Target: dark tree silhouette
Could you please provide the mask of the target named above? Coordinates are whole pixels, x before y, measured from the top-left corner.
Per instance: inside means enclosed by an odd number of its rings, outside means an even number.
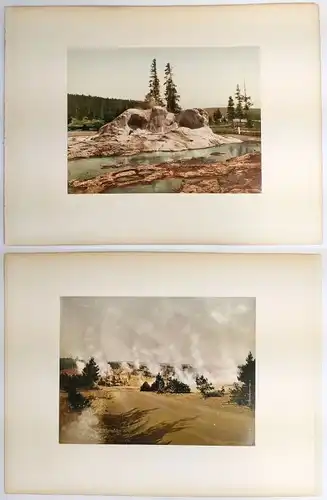
[[[155,380],[151,386],[151,390],[154,392],[156,392],[160,393],[164,392],[165,387],[165,383],[163,378],[160,373],[158,373]]]
[[[179,113],[181,110],[180,104],[179,106],[180,97],[177,91],[177,88],[173,80],[173,74],[171,65],[167,62],[165,69],[165,80],[164,84],[165,88],[165,92],[164,94],[166,102],[167,110],[173,113]]]
[[[163,378],[167,380],[168,379],[174,376],[175,376],[175,369],[172,365],[168,364],[165,364],[161,366],[161,371]]]
[[[120,369],[121,365],[121,363],[119,362],[114,361],[110,361],[109,363],[108,361],[109,366],[114,370]]]
[[[68,357],[64,358],[60,358],[60,370],[75,369],[77,368],[77,365],[75,359]]]
[[[255,359],[250,351],[244,364],[238,366],[238,383],[235,383],[233,387],[230,391],[230,397],[231,401],[240,405],[247,406],[254,409],[255,407]]]
[[[175,378],[169,378],[166,384],[165,388],[165,392],[181,394],[184,393],[190,393],[191,391],[190,387],[186,384],[182,382]]]
[[[243,97],[241,94],[240,88],[238,84],[237,85],[235,95],[236,102],[235,117],[239,119],[242,119],[244,115],[243,110]]]
[[[150,69],[149,87],[149,91],[146,96],[147,101],[151,99],[151,97],[154,101],[156,105],[157,105],[163,106],[163,102],[161,96],[160,87],[160,83],[157,72],[157,65],[155,57],[152,61]]]
[[[151,377],[151,372],[146,364],[141,364],[139,368],[139,369],[143,374],[146,377]]]
[[[222,117],[222,114],[219,108],[214,112],[212,119],[213,118],[214,123],[215,123],[219,122]]]
[[[201,394],[203,397],[207,397],[208,394],[212,391],[214,391],[214,387],[212,383],[208,381],[209,380],[202,375],[197,375],[196,378],[196,385],[197,389]]]
[[[90,388],[94,387],[95,384],[98,380],[100,376],[100,369],[95,360],[92,356],[88,362],[85,366],[82,373],[82,376],[85,382],[85,386]]]
[[[75,390],[79,388],[85,387],[85,380],[83,376],[79,374],[75,375],[72,375],[66,372],[61,372],[60,375],[60,389],[65,391],[67,392],[70,390]]]
[[[246,90],[244,87],[244,94],[242,95],[243,107],[244,116],[247,120],[247,123],[248,127],[252,127],[253,125],[253,123],[250,116],[250,109],[253,105],[251,98],[251,96],[248,96],[246,92]]]
[[[227,118],[229,122],[232,122],[235,117],[235,110],[234,101],[232,97],[233,96],[229,96],[227,108]]]
[[[145,392],[149,392],[151,391],[151,387],[149,383],[146,381],[141,385],[140,390],[140,391]]]
[[[123,99],[109,98],[105,98],[96,96],[73,94],[68,94],[67,99],[67,112],[68,128],[69,130],[80,129],[96,129],[100,126],[111,121],[118,116],[124,111],[129,108],[144,108],[144,103],[140,101]]]
[[[91,404],[89,400],[90,399],[85,398],[82,394],[75,389],[70,389],[68,392],[68,404],[71,410],[80,410],[87,407]]]

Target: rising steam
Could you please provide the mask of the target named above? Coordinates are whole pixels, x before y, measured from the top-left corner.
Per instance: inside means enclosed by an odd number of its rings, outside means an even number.
[[[243,363],[250,349],[254,354],[255,334],[255,299],[219,298],[126,298],[66,298],[62,300],[61,329],[61,357],[70,356],[79,358],[77,366],[79,371],[83,370],[84,362],[93,356],[99,367],[102,376],[110,375],[111,368],[108,362],[116,360],[120,362],[120,369],[127,375],[138,369],[144,363],[152,374],[160,373],[162,362],[173,366],[178,379],[192,387],[194,386],[194,373],[199,372],[216,384],[230,384],[236,380],[238,364]],[[181,369],[184,363],[193,366],[193,372]]]

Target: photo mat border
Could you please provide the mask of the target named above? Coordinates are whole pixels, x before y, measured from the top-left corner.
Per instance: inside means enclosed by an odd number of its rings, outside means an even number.
[[[15,438],[10,431],[13,454],[19,452],[26,492],[48,493],[51,485],[41,487],[41,482],[50,481],[49,477],[35,480],[26,470],[34,462],[33,453],[38,462],[50,448],[53,459],[58,452],[62,456],[55,459],[57,467],[67,467],[61,462],[67,460],[76,467],[76,460],[80,460],[83,445],[69,446],[63,454],[53,443],[49,449],[49,435],[54,432],[57,440],[58,406],[49,398],[40,415],[33,403],[33,392],[28,395],[30,406],[21,417],[12,411],[15,398],[22,397],[17,378],[23,377],[25,383],[29,379],[46,394],[58,394],[58,327],[55,323],[58,317],[59,297],[63,295],[124,296],[172,295],[179,296],[255,296],[257,305],[257,323],[256,356],[259,369],[256,417],[256,446],[239,461],[235,456],[235,447],[201,447],[206,470],[214,468],[218,460],[225,485],[220,485],[224,490],[216,491],[215,474],[207,476],[206,491],[203,484],[190,484],[189,471],[195,480],[197,475],[191,447],[199,458],[199,446],[174,446],[174,459],[190,464],[178,481],[188,478],[188,491],[165,483],[160,485],[161,490],[143,491],[139,475],[135,485],[136,471],[131,472],[130,465],[141,461],[137,445],[124,454],[120,445],[115,451],[115,461],[125,461],[131,483],[125,486],[125,491],[121,491],[121,482],[112,487],[112,491],[104,490],[104,477],[92,473],[94,485],[91,491],[81,471],[85,464],[78,462],[78,477],[71,467],[72,478],[76,478],[84,494],[108,493],[114,495],[185,496],[189,495],[208,496],[238,496],[246,486],[248,495],[313,495],[319,492],[311,489],[320,475],[316,468],[320,455],[319,445],[311,433],[314,429],[320,436],[320,371],[318,358],[320,358],[320,285],[321,258],[316,255],[216,255],[141,254],[13,255],[5,257],[11,277],[6,291],[7,309],[7,326],[10,330],[9,359],[21,359],[20,353],[30,360],[32,355],[39,359],[20,366],[20,375],[13,367],[7,371],[7,383],[17,388],[7,393],[7,431],[16,428]],[[169,447],[156,446],[147,451],[141,465],[149,470],[150,479],[155,477],[156,460],[154,456],[159,448],[162,466],[169,458]],[[273,385],[269,375],[278,355],[278,378],[288,385],[292,383],[292,391],[285,393]],[[96,463],[108,462],[110,454],[107,446],[95,445]],[[242,486],[236,483],[235,472],[240,466],[244,473],[244,457],[247,461],[246,479]],[[267,460],[274,460],[275,477],[269,479],[263,471],[257,477],[258,469],[267,468]],[[31,454],[32,436],[36,431],[43,444]],[[35,338],[29,348],[21,335],[22,329],[30,329],[29,339]],[[280,323],[285,325],[288,340],[296,340],[296,355],[284,336],[285,331],[279,328]],[[49,377],[40,379],[38,370],[48,370],[51,365],[53,371]],[[19,418],[24,418],[24,436],[17,431]],[[298,381],[298,370],[305,362],[308,370]],[[287,485],[291,475],[298,485],[296,491]],[[271,407],[280,408],[283,401],[282,415],[277,409],[273,416],[275,424],[273,428]],[[285,428],[285,419],[293,422],[295,414],[297,425]],[[290,462],[301,469],[288,469],[287,479],[284,470]],[[13,471],[13,455],[9,456],[7,471]],[[60,489],[60,493],[77,493],[72,484],[69,490]],[[308,329],[316,334],[313,339],[305,335]],[[24,493],[11,486],[9,493]],[[177,278],[174,284],[169,280],[170,272]],[[271,326],[272,314],[280,321]],[[32,281],[27,294],[24,283]],[[28,312],[29,323],[23,311],[25,307]],[[288,449],[288,456],[284,457],[285,445]],[[316,416],[311,410],[311,403],[316,410]],[[255,486],[254,481],[261,481],[261,486]],[[187,459],[183,452],[182,448],[187,448]],[[87,454],[94,447],[87,445]],[[305,446],[305,455],[298,450]],[[303,402],[303,391],[308,395]],[[38,304],[39,312],[32,306]],[[42,334],[47,329],[47,338]],[[233,472],[228,468],[233,463]],[[256,478],[251,479],[251,470]],[[272,302],[276,309],[271,311]]]
[[[29,168],[29,180],[25,185],[25,189],[20,191],[26,194],[25,203],[21,199],[19,203],[25,205],[25,224],[18,215],[17,196],[11,195],[7,200],[7,212],[11,213],[10,220],[6,219],[7,234],[7,242],[11,245],[49,245],[67,243],[80,245],[88,243],[105,244],[148,244],[150,241],[155,244],[247,244],[251,245],[260,244],[304,244],[311,245],[321,243],[321,198],[319,186],[320,178],[320,159],[318,159],[320,148],[320,134],[313,133],[308,139],[308,131],[316,130],[320,121],[313,111],[318,108],[319,94],[318,74],[314,78],[315,72],[312,68],[311,76],[313,84],[318,91],[309,108],[311,126],[306,129],[306,136],[312,147],[310,159],[306,163],[303,155],[308,154],[302,149],[300,164],[315,164],[315,174],[310,167],[303,176],[297,176],[297,183],[291,182],[292,172],[287,170],[289,177],[286,190],[285,168],[283,171],[283,183],[277,182],[276,169],[268,166],[271,156],[268,136],[272,137],[272,123],[265,121],[268,111],[267,100],[265,101],[262,126],[264,135],[267,139],[263,143],[262,154],[264,166],[263,193],[258,195],[239,195],[215,197],[208,195],[201,195],[201,199],[197,202],[195,197],[190,198],[191,195],[185,195],[182,200],[174,195],[166,194],[164,200],[157,193],[154,200],[151,194],[141,195],[130,194],[127,199],[122,195],[117,195],[104,199],[100,196],[84,195],[84,197],[75,197],[74,201],[69,201],[69,196],[65,195],[62,199],[57,198],[55,186],[64,185],[67,174],[66,165],[64,171],[50,170],[50,172],[55,172],[56,182],[49,182],[39,170],[37,176],[39,187],[47,185],[44,189],[49,194],[49,183],[53,188],[51,197],[42,195],[32,187],[35,183],[31,182],[33,166]],[[101,212],[101,220],[107,214],[119,209],[122,202],[124,206],[124,211],[119,213],[127,213],[125,224],[116,222],[117,217],[109,217],[105,224],[100,224],[97,217],[92,217],[92,224],[88,228],[86,225],[90,219],[90,213]],[[38,212],[27,210],[28,204],[27,200],[33,193],[33,203],[41,196],[43,204],[43,212]],[[46,221],[49,217],[53,220],[61,219],[65,223],[60,225],[61,236],[54,234],[53,226],[50,228]],[[62,162],[61,147],[63,152],[65,150],[63,136],[58,143],[57,152],[53,159],[57,165]],[[245,6],[247,8],[273,8],[269,15],[269,23],[273,22],[271,14],[278,6],[271,4],[261,5],[257,3]],[[258,41],[244,34],[238,45],[261,45]],[[142,231],[137,224],[133,229],[128,224],[128,213],[132,213],[136,220],[142,220]],[[22,180],[12,174],[10,178],[7,174],[7,186],[19,186]],[[217,209],[224,213],[229,210],[230,215],[228,224],[225,218],[217,220],[213,215]],[[154,215],[154,206],[159,213],[166,215],[160,226],[160,231]],[[217,45],[217,39],[208,38],[206,43],[202,41],[201,46],[208,45],[213,46]],[[59,115],[53,120],[52,131],[59,127]],[[271,95],[274,87],[268,86],[266,77],[264,90]],[[61,71],[63,60],[56,59],[57,70]],[[168,212],[160,207],[163,202],[170,207]],[[123,45],[117,38],[116,45],[125,46],[129,45],[125,39]],[[302,134],[298,134],[296,142],[296,151],[298,151],[298,145]],[[73,218],[68,224],[68,213],[66,209],[70,205],[69,212]],[[288,159],[284,158],[284,162],[294,167],[294,163]],[[187,6],[188,13],[195,8],[196,4]],[[211,7],[198,5],[202,12]],[[203,219],[201,224],[193,224],[198,218]],[[191,225],[184,224],[187,218],[193,221]],[[174,46],[181,45],[172,40],[169,45]],[[147,218],[140,217],[141,212],[149,214]],[[291,4],[282,3],[281,8],[289,7]],[[11,135],[7,132],[7,144],[9,144]],[[54,213],[50,206],[59,206]],[[287,210],[281,208],[284,202],[288,206]],[[43,139],[47,137],[49,130],[44,132]],[[279,132],[279,141],[282,140],[283,133]],[[60,215],[57,211],[66,205]],[[90,234],[88,242],[85,238],[86,233]],[[298,43],[302,43],[303,38],[297,38]],[[8,84],[13,83],[18,79],[11,79]],[[264,59],[267,71],[268,59]],[[276,207],[281,210],[277,217]],[[108,229],[105,235],[103,231],[104,226]],[[8,238],[9,231],[15,236]],[[317,155],[316,159],[312,159],[312,150],[314,155]],[[240,222],[240,213],[245,218]],[[180,11],[185,8],[174,6]],[[302,22],[308,22],[305,15]],[[231,45],[226,40],[223,45]],[[277,164],[282,168],[282,164],[278,160]],[[227,9],[233,5],[224,5]],[[108,202],[112,209],[108,211]],[[77,220],[74,214],[80,214]],[[179,213],[179,218],[175,217],[175,213]],[[239,9],[245,8],[242,3]],[[53,133],[50,140],[53,144]],[[293,226],[290,232],[288,225]],[[159,38],[157,44],[162,45]],[[154,45],[148,43],[139,45]],[[12,146],[9,150],[13,154]],[[254,212],[254,205],[258,205]],[[174,219],[174,226],[170,223]],[[318,103],[313,104],[316,98]],[[304,196],[308,197],[305,203]],[[271,106],[268,113],[272,112]],[[293,203],[288,203],[291,198]],[[298,5],[304,6],[304,2]],[[315,46],[317,50],[318,40]],[[23,77],[18,81],[24,81]],[[234,217],[233,213],[239,215]],[[12,227],[9,220],[13,222]],[[14,228],[12,232],[9,227]],[[8,194],[13,190],[9,189]],[[133,199],[137,200],[136,205]],[[44,141],[40,139],[42,145]],[[34,227],[34,223],[39,225]],[[309,174],[309,178],[305,179]]]
[[[327,231],[326,203],[327,181],[327,44],[327,5],[325,0],[318,0],[314,2],[319,6],[320,14],[321,40],[322,90],[322,108],[324,112],[322,116],[323,177],[323,240],[322,245],[281,245],[274,247],[270,246],[254,245],[250,248],[246,246],[188,245],[184,247],[179,245],[98,245],[94,246],[82,245],[78,246],[66,245],[54,246],[49,245],[44,247],[23,245],[19,246],[11,245],[5,245],[4,238],[3,209],[3,155],[0,155],[0,182],[1,186],[0,195],[2,203],[0,203],[0,248],[1,264],[5,253],[12,252],[36,253],[41,251],[46,253],[87,252],[121,252],[181,252],[184,248],[186,252],[215,253],[236,253],[237,249],[243,253],[304,253],[321,255],[324,260],[323,294],[324,298],[324,334],[325,340],[323,350],[324,363],[323,392],[323,406],[324,420],[327,421],[327,344],[326,340],[327,328],[327,245],[326,237]],[[154,5],[203,5],[202,0],[96,0],[93,5],[103,6],[118,5]],[[9,6],[22,5],[22,0],[5,0],[0,7],[0,24],[2,33],[4,33],[4,5]],[[3,266],[1,266],[0,272],[1,290],[0,321],[4,326],[4,285]],[[206,5],[218,5],[222,3],[230,5],[246,4],[248,0],[206,0]],[[62,499],[70,500],[72,498],[77,500],[81,497],[77,495],[50,495],[57,500]],[[89,0],[70,0],[70,5],[75,6],[90,5]],[[29,6],[42,6],[49,5],[45,0],[29,0]],[[327,437],[326,432],[323,438],[324,458],[325,469],[327,464]],[[39,495],[20,495],[27,500],[31,498],[47,500],[49,495]],[[324,480],[323,493],[315,498],[323,500],[326,496],[327,488],[327,476]],[[51,0],[51,5],[63,6],[67,4],[66,0]],[[0,71],[0,92],[3,96],[4,80],[4,73]],[[4,66],[4,47],[1,43],[0,50],[0,65]],[[3,474],[0,475],[0,488],[5,499]],[[269,3],[275,3],[268,0],[251,0],[252,4]],[[3,395],[4,383],[3,371],[1,371],[0,379],[1,393]],[[122,499],[133,499],[145,500],[150,497],[130,496]],[[96,499],[104,500],[109,497],[90,495],[90,499]],[[0,120],[0,132],[4,141],[3,120]],[[3,342],[1,344],[0,351],[1,359],[4,360]],[[4,458],[1,454],[0,463],[3,472]],[[294,0],[294,3],[307,3],[307,0]],[[1,100],[0,113],[3,117],[3,100]],[[238,498],[245,500],[252,497],[239,495]],[[289,3],[289,0],[279,0],[279,3]],[[1,433],[0,444],[2,444],[4,433]],[[4,410],[2,402],[2,415]],[[313,498],[305,496],[308,500]]]

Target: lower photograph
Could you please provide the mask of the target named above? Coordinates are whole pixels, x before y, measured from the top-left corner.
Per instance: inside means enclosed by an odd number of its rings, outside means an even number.
[[[61,297],[59,381],[59,443],[83,444],[211,445],[234,446],[251,446],[255,444],[255,298],[201,297],[192,298],[170,297]]]
[[[58,253],[6,254],[5,261],[5,490],[7,494],[100,495],[115,497],[168,498],[311,497],[320,495],[322,464],[322,261],[319,255],[303,254],[156,252]]]

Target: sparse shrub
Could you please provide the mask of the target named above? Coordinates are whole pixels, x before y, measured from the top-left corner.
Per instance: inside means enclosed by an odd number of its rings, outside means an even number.
[[[162,373],[163,378],[165,379],[169,379],[175,376],[175,369],[172,365],[168,364],[163,364],[165,365],[161,365]]]
[[[190,393],[191,391],[190,387],[186,384],[182,382],[175,378],[169,378],[167,382],[165,389],[165,392],[174,393]]]
[[[158,373],[155,380],[151,386],[151,390],[154,392],[163,393],[165,388],[165,383],[163,377]]]
[[[60,389],[67,391],[73,390],[79,388],[85,387],[86,383],[85,378],[81,375],[71,375],[67,373],[63,372],[64,373],[60,373]]]
[[[196,378],[196,385],[197,389],[201,394],[203,397],[207,397],[208,393],[214,391],[214,387],[212,383],[208,381],[209,380],[202,375],[197,375]]]
[[[221,397],[225,394],[220,390],[215,390],[205,393],[205,397],[207,398],[216,397]]]
[[[243,406],[247,406],[248,404],[248,393],[244,384],[234,383],[232,388],[231,388],[229,392],[230,396],[230,402]]]
[[[91,405],[90,401],[86,398],[79,392],[76,391],[76,389],[70,389],[68,392],[68,401],[69,407],[73,410],[81,410]]]
[[[113,370],[115,370],[120,369],[121,365],[121,363],[119,362],[112,361],[108,362],[108,363],[112,369]]]
[[[125,385],[125,381],[122,379],[121,374],[113,374],[110,378],[110,385],[113,386],[121,386]]]
[[[151,377],[152,374],[147,365],[143,364],[141,364],[139,368],[139,371],[146,377]]]
[[[145,381],[140,388],[140,391],[145,392],[151,392],[151,388],[150,384],[146,381]]]

